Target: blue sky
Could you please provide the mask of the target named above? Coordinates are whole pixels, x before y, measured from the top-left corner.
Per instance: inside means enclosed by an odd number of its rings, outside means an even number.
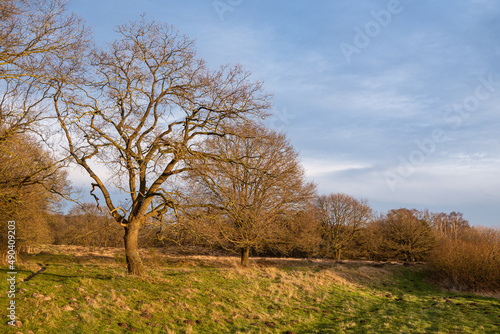
[[[274,114],[267,125],[286,131],[300,155],[308,177],[316,183],[320,193],[343,192],[356,197],[368,199],[373,208],[382,214],[393,208],[404,207],[448,212],[459,211],[474,224],[500,227],[500,36],[500,2],[486,0],[428,1],[424,0],[320,1],[203,0],[195,1],[151,0],[72,0],[69,8],[83,17],[92,28],[97,42],[112,41],[114,26],[136,19],[143,13],[153,19],[173,25],[182,33],[196,40],[198,54],[214,68],[224,64],[240,64],[253,73],[253,79],[265,81],[265,88],[274,94]]]

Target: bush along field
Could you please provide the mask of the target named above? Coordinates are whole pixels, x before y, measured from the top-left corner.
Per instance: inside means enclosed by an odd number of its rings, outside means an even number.
[[[16,303],[17,327],[8,326],[6,316],[0,332],[11,333],[303,333],[498,333],[500,328],[500,299],[468,293],[444,291],[427,281],[427,269],[423,264],[404,265],[396,263],[357,262],[283,259],[251,259],[249,268],[239,268],[237,258],[200,256],[168,257],[151,249],[144,258],[148,269],[148,276],[140,278],[128,275],[124,269],[122,256],[96,253],[76,254],[46,253],[25,256],[18,270],[15,299]],[[8,301],[6,293],[2,293],[1,304],[5,314]],[[8,281],[2,278],[0,285],[2,291],[8,291]],[[2,267],[2,276],[7,277],[8,268]]]

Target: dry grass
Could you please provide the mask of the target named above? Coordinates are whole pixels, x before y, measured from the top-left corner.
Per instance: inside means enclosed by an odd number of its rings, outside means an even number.
[[[76,257],[104,257],[113,258],[118,255],[123,255],[123,248],[105,247],[89,247],[70,245],[42,245],[37,248],[37,253],[46,253],[57,254],[72,255]],[[147,251],[143,250],[143,254]]]
[[[226,252],[220,252],[216,255],[205,255],[193,254],[197,249],[188,252],[184,248],[176,247],[171,247],[167,248],[146,248],[140,249],[141,256],[145,264],[163,266],[167,264],[174,267],[183,267],[187,268],[200,267],[229,268],[239,268],[239,256],[230,254]],[[353,264],[369,266],[375,265],[379,262],[369,261],[356,261],[344,260],[340,262],[326,259],[279,258],[273,258],[260,257],[256,258],[250,258],[250,268],[267,268],[271,267],[280,268],[298,268],[306,266],[313,269],[317,269],[338,268],[345,264]],[[79,258],[83,259],[85,263],[98,263],[105,259],[116,260],[124,256],[124,249],[112,247],[89,247],[69,245],[42,245],[37,248],[37,253],[70,255],[75,258]],[[389,265],[402,265],[402,263],[394,262],[383,262]]]
[[[141,251],[150,276],[140,278],[128,276],[121,255],[122,249],[87,250],[76,247],[63,246],[58,248],[59,254],[42,254],[29,258],[34,263],[48,263],[47,270],[34,279],[22,284],[23,292],[18,292],[23,304],[20,315],[26,330],[38,329],[42,325],[46,333],[65,332],[99,332],[122,333],[128,330],[149,333],[249,333],[378,332],[419,332],[427,331],[483,333],[494,327],[500,314],[494,301],[451,293],[444,293],[424,281],[425,273],[418,264],[404,269],[402,264],[361,261],[336,261],[308,259],[251,258],[250,268],[240,268],[237,256],[184,255],[155,249]],[[109,261],[98,264],[104,253]],[[33,297],[34,291],[44,296]],[[436,319],[445,324],[436,326]]]

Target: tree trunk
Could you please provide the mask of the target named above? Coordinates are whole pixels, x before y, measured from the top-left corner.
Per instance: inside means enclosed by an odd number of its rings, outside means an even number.
[[[141,258],[140,259],[138,243],[139,230],[140,224],[132,224],[129,226],[125,227],[125,234],[124,238],[125,250],[128,272],[130,275],[143,276],[144,274],[144,270]]]
[[[244,267],[248,267],[249,259],[249,255],[250,247],[245,247],[241,248],[241,266]]]
[[[8,239],[6,234],[0,233],[0,265],[2,265],[3,266],[9,264],[7,263],[8,247]]]

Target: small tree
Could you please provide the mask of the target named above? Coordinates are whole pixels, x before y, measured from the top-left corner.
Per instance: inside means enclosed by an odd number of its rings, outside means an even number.
[[[333,257],[340,259],[342,251],[349,247],[360,231],[372,216],[372,210],[366,200],[358,200],[348,195],[340,193],[320,196],[316,201],[317,215],[320,222],[322,230],[324,256]]]
[[[189,170],[189,160],[210,158],[214,155],[203,152],[202,141],[211,136],[224,136],[241,124],[264,116],[269,105],[268,95],[263,92],[261,83],[250,82],[248,73],[240,67],[223,67],[216,71],[208,70],[203,60],[195,59],[195,51],[193,42],[169,26],[143,20],[118,27],[117,32],[120,37],[105,50],[95,49],[88,55],[89,62],[70,67],[65,66],[59,70],[60,78],[54,81],[54,107],[59,124],[66,142],[67,151],[74,162],[86,171],[92,179],[93,195],[97,189],[104,199],[104,204],[112,216],[125,230],[124,239],[128,273],[141,276],[144,272],[139,252],[138,235],[142,225],[178,209],[179,199],[184,195],[176,190],[175,177]],[[117,186],[129,199],[128,203],[120,205],[111,193]],[[101,169],[97,165],[106,165],[112,173],[111,178]]]
[[[195,189],[200,189],[197,198],[205,199],[204,205],[213,209],[210,224],[217,226],[217,237],[222,245],[226,243],[241,251],[241,265],[247,267],[250,249],[283,242],[286,225],[285,217],[301,210],[314,195],[314,185],[305,182],[303,170],[298,161],[298,155],[284,134],[277,133],[259,126],[246,126],[244,135],[213,138],[205,143],[205,151],[211,153],[216,159],[193,161],[193,167],[189,175],[189,180]]]
[[[279,254],[288,255],[295,257],[310,257],[318,255],[322,242],[322,229],[318,219],[317,218],[317,212],[312,199],[311,199],[310,203],[306,203],[299,211],[288,214],[282,218],[284,220],[279,223],[283,225],[283,227],[280,231],[280,241],[278,241],[275,247]]]
[[[407,261],[413,261],[422,260],[430,252],[434,245],[435,241],[431,228],[426,220],[422,218],[422,213],[414,209],[412,210],[401,208],[403,209],[390,210],[387,215],[370,224],[369,228],[372,233],[370,234],[374,246],[372,249],[375,253],[375,257],[381,259],[399,259]]]

